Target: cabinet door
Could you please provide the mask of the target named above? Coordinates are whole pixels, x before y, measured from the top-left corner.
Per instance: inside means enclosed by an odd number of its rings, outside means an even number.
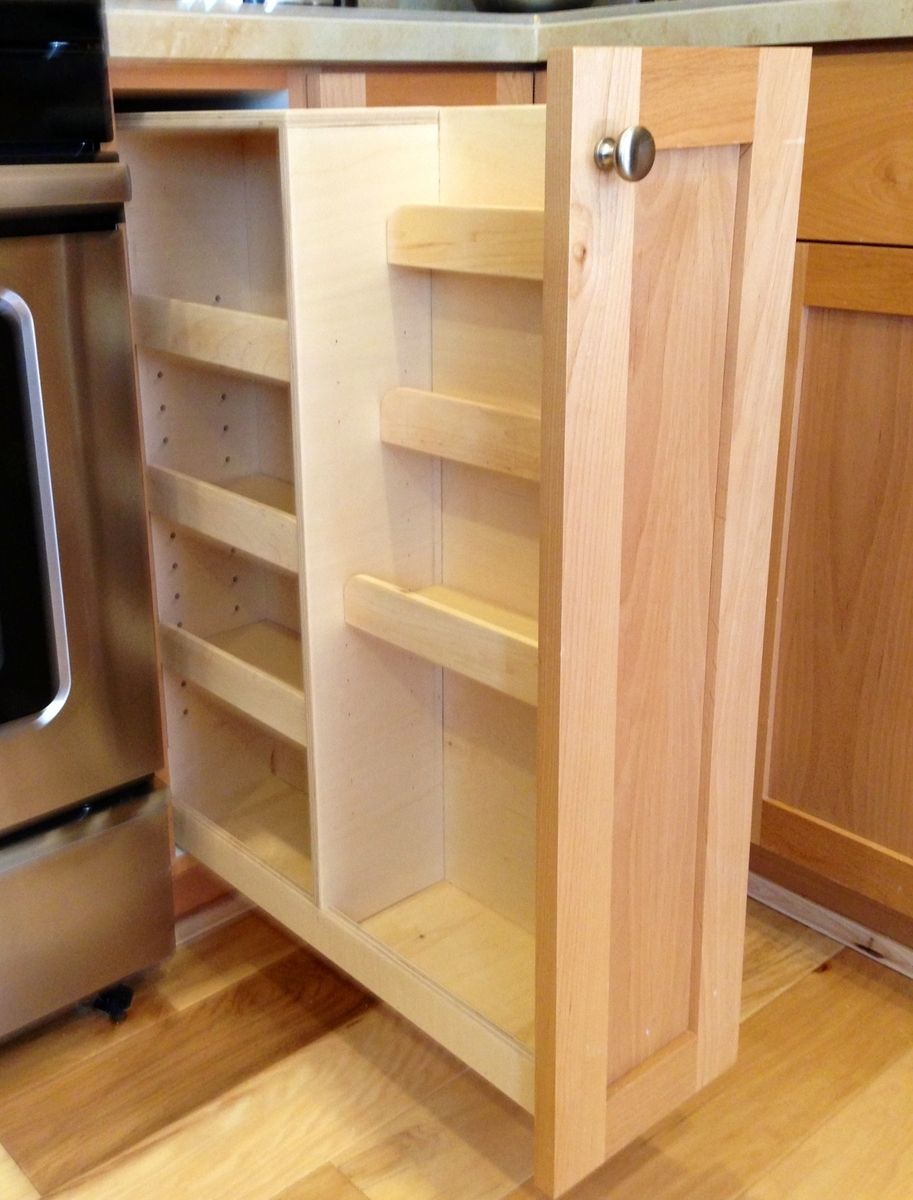
[[[910,730],[913,725],[913,626],[909,598],[913,544],[913,424],[910,405],[913,332],[913,250],[812,244],[801,246],[797,260],[791,361],[784,418],[784,449],[772,584],[772,620],[768,633],[769,680],[762,719],[760,846],[777,857],[775,875],[787,864],[817,878],[802,878],[797,885],[831,906],[906,941],[913,926],[913,813],[909,801],[913,778]]]
[[[637,50],[624,48],[564,51],[550,59],[547,137],[539,701],[536,1088],[537,1182],[546,1192],[560,1193],[726,1068],[736,1055],[749,835],[769,544],[809,65],[805,50]],[[638,184],[596,170],[592,155],[598,139],[639,123],[651,128],[658,150],[654,170]]]

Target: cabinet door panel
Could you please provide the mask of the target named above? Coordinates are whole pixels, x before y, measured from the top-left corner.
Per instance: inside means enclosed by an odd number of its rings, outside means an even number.
[[[913,251],[881,248],[804,246],[797,271],[801,284],[796,316],[799,353],[789,395],[794,404],[792,466],[784,496],[776,625],[769,631],[771,664],[768,732],[760,834],[763,847],[899,913],[913,917],[913,817],[908,800],[913,779],[909,731],[913,722],[913,697],[908,683],[913,666],[913,621],[908,600],[913,566],[913,413],[909,401],[913,384]]]
[[[550,59],[547,161],[540,634],[537,986],[537,1180],[544,1189],[559,1193],[717,1074],[735,1056],[746,874],[767,562],[808,67],[805,51],[724,53],[721,66],[745,113],[732,125],[697,110],[687,51],[578,50]],[[654,113],[658,158],[652,174],[636,185],[594,171],[591,152],[598,137],[637,122]],[[695,71],[710,67],[706,51],[694,56]]]

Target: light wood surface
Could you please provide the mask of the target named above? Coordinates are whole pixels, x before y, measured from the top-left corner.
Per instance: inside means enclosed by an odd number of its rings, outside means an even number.
[[[519,1041],[531,1046],[533,1035],[533,972],[534,942],[531,934],[505,919],[447,882],[441,882],[362,922],[362,928]]]
[[[537,1081],[536,1180],[549,1194],[560,1194],[605,1158],[605,1099],[609,1081],[608,1000],[611,951],[611,868],[625,448],[636,190],[609,186],[592,167],[592,129],[596,112],[620,129],[638,121],[640,84],[640,52],[623,49],[554,54],[550,64],[546,167],[546,250],[543,307],[544,351],[540,624],[548,632],[541,647],[539,682],[536,1011]],[[602,730],[598,749],[591,734]]]
[[[147,473],[147,492],[150,509],[162,517],[291,572],[298,571],[298,535],[294,509],[294,487],[286,482],[261,475],[243,477],[216,485],[166,468],[150,466]]]
[[[279,318],[235,311],[163,297],[133,294],[133,307],[136,335],[139,345],[247,376],[279,382],[289,382],[287,322]]]
[[[405,206],[391,215],[388,224],[388,261],[394,265],[443,271],[536,280],[542,279],[544,217],[541,210],[473,207],[438,206]]]
[[[750,143],[754,135],[756,106],[758,52],[718,47],[704,48],[691,46],[644,50],[641,77],[641,122],[653,132],[658,148],[682,148]]]
[[[188,630],[166,625],[160,627],[161,652],[165,668],[300,745],[307,745],[306,713],[301,685],[300,644],[294,634],[271,622],[259,622],[207,638],[199,637]]]
[[[410,592],[388,582],[359,574],[346,583],[345,610],[348,624],[396,646],[530,704],[536,703],[538,668],[537,622],[441,585]]]
[[[308,799],[306,794],[276,776],[266,779],[253,789],[231,798],[226,804],[218,823],[228,834],[242,844],[253,857],[292,881],[306,892],[312,893],[314,886]]]
[[[115,1028],[96,1013],[73,1012],[0,1047],[0,1092],[9,1105],[26,1104],[36,1083],[42,1090],[41,1124],[48,1157],[72,1116],[70,1071],[84,1055],[94,1056],[105,1080],[129,1080],[137,1062],[142,1092],[152,1071],[179,1077],[186,1071],[188,1047],[196,1040],[197,1105],[183,1084],[174,1122],[158,1125],[169,1109],[146,1107],[147,1138],[133,1141],[114,1104],[88,1108],[79,1117],[86,1141],[98,1147],[120,1134],[125,1151],[101,1162],[86,1179],[63,1182],[66,1200],[142,1200],[166,1188],[211,1200],[230,1194],[248,1200],[486,1200],[541,1196],[527,1182],[531,1161],[531,1120],[469,1072],[450,1067],[405,1024],[373,1009],[351,1024],[325,1024],[314,1042],[294,1048],[308,1021],[319,1021],[328,999],[311,960],[276,929],[251,915],[181,949],[164,970],[140,982],[130,1018]],[[902,1153],[908,1137],[902,1115],[913,1008],[913,985],[845,954],[819,973],[811,957],[786,991],[764,995],[762,980],[774,983],[773,964],[790,956],[790,933],[801,947],[808,936],[795,924],[752,904],[746,928],[745,992],[766,1003],[744,1026],[749,1061],[571,1193],[573,1200],[712,1197],[716,1200],[741,1200],[755,1188],[781,1186],[769,1196],[790,1196],[821,1172],[827,1186],[810,1196],[839,1194],[841,1172],[863,1190],[867,1170],[881,1187],[908,1187],[886,1195],[906,1197],[913,1174]],[[289,1050],[267,1063],[246,1040],[252,1002],[274,1030],[267,1040],[275,1048],[286,1038]],[[15,1200],[34,1200],[40,1193],[2,1148],[0,1178]],[[219,1058],[231,1054],[241,1077],[234,1085]],[[330,1072],[334,1056],[342,1054],[341,1072]],[[795,1175],[785,1171],[795,1155]]]
[[[910,72],[913,68],[913,50],[901,48],[816,57],[809,100],[808,149],[804,162],[799,230],[800,239],[904,246],[913,244],[913,215],[910,180],[913,175],[913,119],[907,101]]]
[[[723,419],[729,457],[717,483],[719,502],[711,624],[717,626],[708,643],[709,698],[705,713],[705,758],[701,777],[705,792],[706,852],[698,894],[701,955],[696,1000],[701,1084],[731,1064],[737,1051],[739,996],[736,966],[742,955],[743,927],[739,909],[747,877],[768,567],[794,250],[792,235],[797,213],[811,53],[805,50],[764,51],[759,55],[757,121],[751,152],[742,157],[736,229],[743,246],[733,265],[733,289],[728,327]]]
[[[522,413],[506,407],[481,401],[406,388],[399,388],[385,394],[381,408],[381,437],[387,443],[530,480],[539,480],[541,423],[537,412]]]
[[[414,588],[433,584],[438,532],[429,504],[438,482],[435,463],[421,455],[384,455],[378,436],[378,411],[382,393],[396,386],[430,387],[428,280],[414,271],[391,272],[386,261],[386,219],[401,204],[435,202],[438,184],[437,124],[377,125],[289,131],[284,170],[290,206],[297,215],[289,230],[289,275],[295,296],[292,324],[295,352],[308,402],[299,406],[296,450],[301,466],[300,511],[307,513],[307,536],[303,539],[304,617],[313,730],[310,758],[321,854],[319,873],[322,902],[358,920],[442,878],[443,869],[439,678],[435,668],[353,632],[344,622],[345,581],[362,571]]]

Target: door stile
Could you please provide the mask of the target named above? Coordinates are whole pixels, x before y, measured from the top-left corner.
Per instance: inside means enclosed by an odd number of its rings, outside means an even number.
[[[542,433],[537,907],[536,1180],[541,1188],[556,1195],[598,1166],[605,1158],[605,1105],[608,1080],[607,1016],[610,981],[611,869],[626,417],[628,391],[635,187],[595,168],[592,151],[600,138],[638,122],[641,52],[630,47],[562,51],[550,58],[546,162],[543,427]]]
[[[704,854],[699,857],[696,921],[700,951],[695,957],[692,1025],[698,1037],[698,1087],[710,1081],[733,1062],[737,1054],[747,877],[768,571],[786,347],[797,221],[810,61],[808,49],[760,51],[754,140],[741,160],[725,375],[706,695],[702,783]]]

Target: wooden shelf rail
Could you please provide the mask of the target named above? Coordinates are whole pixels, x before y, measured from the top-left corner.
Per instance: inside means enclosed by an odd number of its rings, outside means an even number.
[[[244,376],[279,383],[289,383],[288,322],[283,319],[158,296],[134,294],[132,301],[137,345]]]
[[[383,397],[381,409],[381,438],[386,443],[529,480],[538,481],[540,472],[541,419],[535,411],[523,412],[494,404],[415,389],[401,387],[392,389]]]
[[[544,213],[540,209],[480,207],[419,206],[400,207],[389,217],[387,231],[387,251],[389,264],[443,271],[536,280],[542,280],[544,255]]]
[[[537,704],[538,654],[537,621],[440,585],[412,591],[367,575],[352,576],[345,587],[345,617],[348,624],[403,649],[529,704]]]
[[[291,484],[266,476],[249,476],[219,484],[212,483],[166,468],[152,466],[147,469],[148,494],[150,510],[161,517],[286,571],[296,573],[298,569],[297,521],[294,514],[294,490]]]
[[[261,621],[205,638],[196,635],[183,628],[164,623],[160,627],[160,643],[163,664],[166,668],[272,731],[302,746],[307,745],[305,696],[299,682],[301,678],[301,656],[300,639],[290,631],[269,621]]]

